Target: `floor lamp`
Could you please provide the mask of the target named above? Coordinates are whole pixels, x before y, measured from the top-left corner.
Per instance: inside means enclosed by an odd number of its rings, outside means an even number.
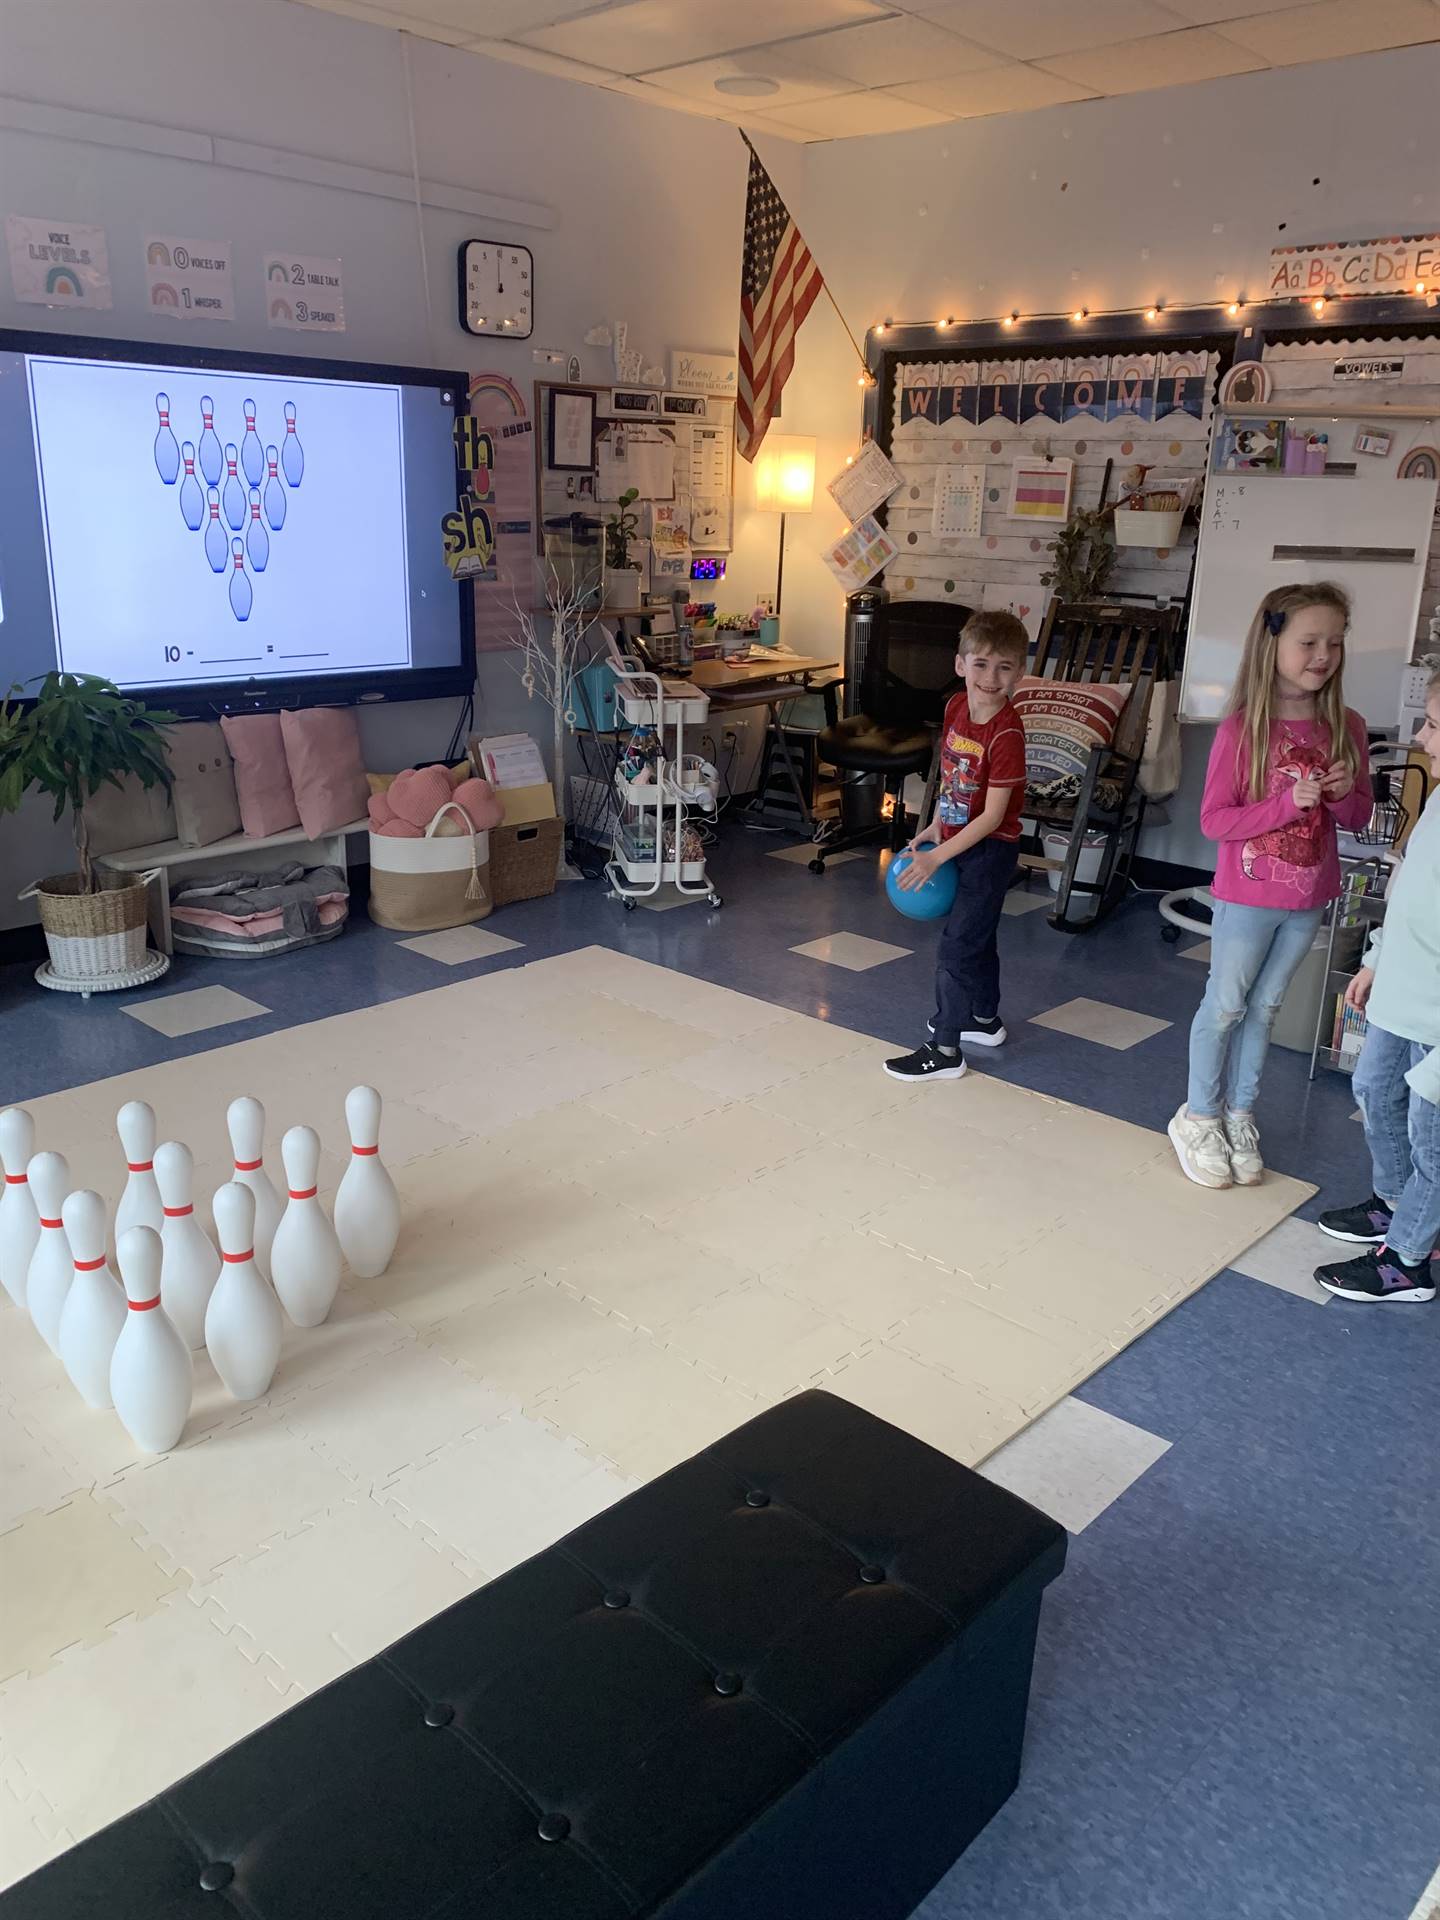
[[[808,513],[813,510],[816,469],[816,440],[812,437],[771,434],[766,436],[754,463],[755,505],[759,511],[780,513],[780,523],[774,612],[778,619],[781,608],[785,539],[785,522],[787,513]]]

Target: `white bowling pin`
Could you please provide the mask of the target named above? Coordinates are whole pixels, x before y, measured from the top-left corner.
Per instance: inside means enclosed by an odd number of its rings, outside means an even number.
[[[393,1182],[378,1154],[382,1103],[380,1093],[370,1086],[357,1086],[348,1093],[345,1105],[352,1146],[351,1159],[338,1190],[334,1210],[335,1230],[346,1261],[355,1275],[368,1278],[380,1276],[390,1264],[400,1229],[400,1201]]]
[[[205,1313],[221,1268],[221,1259],[210,1239],[193,1215],[193,1155],[183,1143],[165,1142],[154,1151],[154,1170],[163,1206],[161,1295],[165,1310],[192,1351],[205,1344]]]
[[[67,1195],[62,1207],[62,1223],[73,1254],[73,1279],[62,1309],[59,1332],[59,1355],[74,1385],[91,1406],[100,1409],[111,1407],[110,1363],[126,1314],[126,1298],[106,1259],[106,1212],[104,1200],[94,1191],[82,1190]]]
[[[339,1240],[316,1195],[320,1146],[318,1136],[312,1128],[301,1126],[289,1129],[280,1143],[288,1183],[288,1205],[276,1230],[271,1253],[273,1287],[290,1318],[298,1327],[316,1327],[326,1319],[337,1292],[343,1262]]]
[[[0,1202],[0,1282],[15,1305],[24,1306],[28,1268],[39,1234],[39,1217],[28,1181],[27,1166],[35,1151],[35,1130],[32,1116],[20,1107],[9,1107],[0,1112],[0,1162],[4,1171],[4,1187]]]
[[[278,1363],[284,1324],[275,1294],[259,1275],[253,1255],[255,1200],[250,1189],[231,1182],[217,1189],[212,1204],[224,1265],[205,1314],[205,1337],[210,1356],[224,1385],[236,1400],[256,1399],[267,1391]]]
[[[26,1303],[34,1323],[49,1347],[59,1358],[59,1330],[62,1311],[74,1276],[73,1256],[61,1216],[62,1205],[70,1189],[69,1163],[59,1153],[43,1152],[32,1157],[28,1167],[30,1184],[39,1215],[39,1236],[28,1268]]]
[[[266,1115],[263,1105],[252,1097],[240,1097],[231,1102],[227,1110],[227,1126],[232,1146],[235,1181],[249,1188],[255,1196],[256,1210],[254,1245],[255,1262],[263,1277],[270,1278],[270,1254],[275,1232],[283,1212],[283,1203],[263,1164],[263,1142]]]
[[[146,1453],[168,1452],[179,1440],[189,1414],[193,1388],[191,1353],[161,1304],[160,1281],[163,1253],[160,1234],[142,1223],[117,1236],[117,1257],[129,1306],[110,1362],[110,1390],[115,1411],[132,1439]]]
[[[126,1156],[128,1175],[126,1186],[116,1210],[114,1226],[117,1251],[120,1237],[132,1227],[144,1225],[159,1233],[163,1227],[163,1206],[153,1170],[156,1141],[156,1121],[153,1109],[144,1101],[131,1101],[122,1106],[116,1117],[116,1129]]]

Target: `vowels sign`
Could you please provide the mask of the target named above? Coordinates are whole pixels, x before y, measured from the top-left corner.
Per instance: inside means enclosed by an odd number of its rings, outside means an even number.
[[[1440,279],[1440,233],[1360,241],[1345,241],[1272,250],[1269,298],[1283,300],[1306,297],[1384,296],[1413,292],[1420,283],[1432,289]]]

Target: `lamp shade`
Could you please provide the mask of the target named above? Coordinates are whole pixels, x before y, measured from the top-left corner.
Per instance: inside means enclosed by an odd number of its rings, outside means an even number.
[[[816,440],[812,437],[775,435],[767,434],[754,463],[755,505],[761,510],[782,513],[803,513],[813,510],[816,469]]]

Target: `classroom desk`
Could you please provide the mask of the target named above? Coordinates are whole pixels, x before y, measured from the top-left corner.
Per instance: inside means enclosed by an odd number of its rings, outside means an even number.
[[[798,655],[794,658],[748,662],[735,667],[717,659],[695,662],[691,675],[692,683],[707,692],[712,712],[755,707],[766,708],[768,741],[777,746],[806,826],[812,825],[814,817],[798,775],[788,742],[778,719],[778,709],[810,685],[814,675],[830,676],[840,672],[839,663]]]

